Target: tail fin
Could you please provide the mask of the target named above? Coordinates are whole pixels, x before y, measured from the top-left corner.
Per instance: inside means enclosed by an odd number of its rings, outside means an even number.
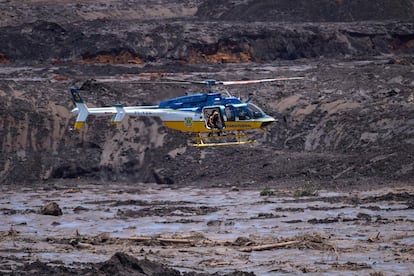
[[[79,129],[83,127],[87,118],[89,114],[88,108],[87,106],[80,95],[80,93],[76,88],[72,88],[71,91],[72,96],[75,103],[77,107],[78,108],[71,111],[74,112],[78,114],[74,127],[75,129]]]

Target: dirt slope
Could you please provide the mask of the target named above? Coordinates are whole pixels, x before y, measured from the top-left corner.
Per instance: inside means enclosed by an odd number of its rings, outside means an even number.
[[[394,19],[407,19],[412,2],[398,1],[391,10],[389,1],[376,2],[376,18],[367,17],[369,7],[349,1],[318,1],[313,4],[320,9],[310,13],[312,23],[302,23],[299,18],[291,17],[294,23],[275,22],[281,18],[256,16],[264,11],[283,13],[290,16],[294,12],[313,11],[303,2],[300,9],[292,9],[290,2],[248,2],[188,1],[181,5],[156,1],[141,5],[125,1],[107,1],[98,6],[89,1],[51,3],[34,1],[29,5],[21,5],[17,2],[0,4],[14,6],[2,20],[0,35],[1,84],[0,181],[6,184],[61,178],[86,178],[185,184],[192,181],[233,183],[246,182],[277,183],[285,179],[314,179],[327,181],[363,177],[389,178],[403,181],[413,176],[412,143],[413,110],[412,54],[414,50],[414,24]],[[273,77],[282,75],[306,77],[302,81],[231,88],[231,93],[247,98],[252,94],[255,100],[265,111],[279,120],[266,134],[257,136],[258,144],[252,147],[198,150],[188,146],[186,135],[168,130],[156,119],[129,118],[119,127],[108,126],[106,118],[88,120],[88,128],[79,132],[71,130],[74,118],[70,111],[73,105],[67,92],[71,86],[78,86],[90,106],[110,105],[117,102],[128,104],[157,104],[163,99],[201,91],[199,87],[147,85],[123,81],[129,75],[155,79],[164,76],[195,79],[212,78],[225,80]],[[364,20],[377,21],[322,23],[315,21],[331,21],[318,16],[335,14],[338,8],[340,13]],[[220,159],[221,169],[211,174],[211,164]],[[219,7],[213,17],[224,21],[211,21],[212,4]],[[239,168],[254,167],[255,174]],[[255,18],[254,23],[245,24],[240,18],[251,21]],[[38,20],[50,14],[49,21]],[[39,17],[28,17],[31,11]],[[228,178],[229,173],[241,178]],[[319,12],[328,8],[332,13]],[[346,17],[337,21],[350,21]],[[93,80],[106,79],[104,83]],[[59,11],[67,11],[57,17]],[[123,17],[128,10],[130,16]]]
[[[199,8],[196,15],[205,18],[213,18],[221,20],[254,21],[276,21],[299,22],[340,22],[363,21],[375,20],[380,21],[387,20],[412,21],[413,17],[414,5],[412,0],[367,0],[363,1],[343,0],[284,0],[274,1],[270,0],[258,1],[233,1],[229,5],[229,1],[221,0],[210,0],[203,3]]]

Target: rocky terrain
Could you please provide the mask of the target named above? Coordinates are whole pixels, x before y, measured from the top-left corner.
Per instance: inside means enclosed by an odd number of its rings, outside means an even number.
[[[0,184],[4,187],[53,185],[56,181],[75,180],[79,183],[94,181],[100,183],[155,183],[181,187],[192,185],[204,187],[275,188],[299,188],[308,185],[341,190],[366,189],[410,184],[414,176],[414,56],[414,2],[410,0],[353,1],[349,0],[245,1],[192,0],[176,2],[164,0],[138,1],[109,0],[96,2],[87,0],[69,1],[10,1],[0,1]],[[246,146],[200,149],[190,146],[188,135],[166,129],[158,119],[128,118],[119,126],[109,125],[109,118],[90,118],[82,131],[73,130],[75,116],[69,112],[74,107],[68,90],[76,85],[90,106],[106,106],[116,103],[131,105],[152,105],[169,98],[204,91],[202,86],[157,83],[166,78],[195,80],[210,79],[229,80],[271,78],[281,76],[303,76],[303,80],[229,87],[228,92],[244,99],[250,98],[268,114],[278,119],[266,132],[254,134],[258,143]]]

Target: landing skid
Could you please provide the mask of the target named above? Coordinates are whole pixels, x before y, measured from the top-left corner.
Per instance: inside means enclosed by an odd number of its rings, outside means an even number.
[[[235,134],[227,134],[222,132],[220,136],[218,132],[211,132],[212,136],[204,136],[200,133],[196,134],[198,135],[192,138],[195,142],[192,146],[199,147],[206,147],[225,146],[242,145],[255,143],[255,140],[249,140],[250,135],[248,135],[240,131]]]

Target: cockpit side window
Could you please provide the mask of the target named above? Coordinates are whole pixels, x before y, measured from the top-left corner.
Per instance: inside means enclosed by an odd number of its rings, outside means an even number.
[[[251,115],[249,109],[248,110],[247,106],[243,106],[241,107],[237,107],[236,110],[238,117],[239,120],[247,120],[251,119]]]
[[[263,112],[260,108],[255,105],[251,103],[246,104],[234,105],[229,105],[225,107],[224,111],[227,119],[227,121],[242,120],[249,120],[253,118],[260,118],[264,116]]]

